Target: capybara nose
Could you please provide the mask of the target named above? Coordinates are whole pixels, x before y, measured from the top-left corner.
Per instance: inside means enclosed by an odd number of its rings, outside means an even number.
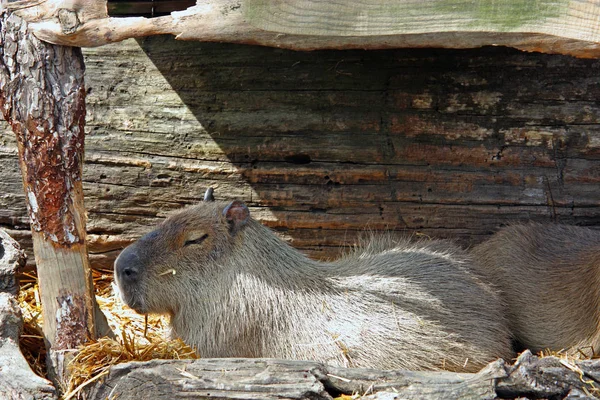
[[[115,272],[119,280],[124,283],[132,283],[136,282],[138,277],[141,265],[139,258],[135,250],[130,248],[125,248],[118,257],[115,262]]]

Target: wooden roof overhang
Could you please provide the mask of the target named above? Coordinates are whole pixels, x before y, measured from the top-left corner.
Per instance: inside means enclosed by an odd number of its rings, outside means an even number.
[[[298,50],[333,49],[373,49],[414,47],[471,48],[489,45],[499,45],[513,47],[521,50],[573,55],[578,57],[595,58],[600,56],[600,1],[596,0],[503,0],[428,0],[358,0],[336,1],[310,0],[200,0],[196,2],[188,0],[158,1],[18,0],[3,4],[27,21],[32,32],[40,39],[51,43],[83,47],[94,47],[131,38],[162,34],[173,34],[177,39],[254,44]],[[157,16],[153,18],[131,15]]]

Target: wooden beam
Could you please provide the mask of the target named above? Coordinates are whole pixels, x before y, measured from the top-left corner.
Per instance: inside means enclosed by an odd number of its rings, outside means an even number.
[[[59,380],[62,373],[61,361],[64,354],[98,335],[100,323],[103,333],[108,327],[96,304],[87,253],[85,222],[81,176],[82,172],[85,111],[84,63],[80,49],[43,43],[28,32],[27,24],[15,15],[4,13],[0,22],[0,38],[2,45],[0,56],[0,104],[4,117],[10,124],[17,138],[21,170],[30,219],[43,308],[44,334]]]
[[[413,0],[372,0],[333,2],[310,0],[215,0],[203,1],[188,9],[157,18],[108,18],[105,1],[59,0],[41,2],[36,0],[23,0],[17,3],[25,7],[18,11],[31,25],[32,30],[39,39],[57,44],[87,47],[98,46],[130,38],[161,34],[172,34],[182,40],[191,40],[253,44],[301,50],[328,49],[376,49],[402,47],[427,47],[470,48],[488,45],[500,45],[514,47],[522,50],[573,55],[579,57],[595,58],[600,56],[600,3],[596,0],[569,1],[541,0],[484,0],[475,2],[468,0],[433,0],[425,2]]]

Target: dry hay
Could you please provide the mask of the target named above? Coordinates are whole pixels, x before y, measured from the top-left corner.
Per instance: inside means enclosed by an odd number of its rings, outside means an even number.
[[[585,348],[579,348],[569,351],[563,350],[557,351],[543,350],[537,355],[540,357],[556,357],[564,367],[578,374],[581,381],[587,385],[582,388],[586,395],[592,398],[600,398],[600,387],[598,387],[596,381],[590,379],[580,367],[575,363],[578,361],[594,359],[598,359],[600,357],[596,349],[589,347]]]
[[[122,304],[112,287],[112,272],[92,270],[97,302],[107,318],[109,325],[115,334],[115,339],[105,337],[91,342],[80,348],[76,355],[69,365],[70,375],[63,399],[79,398],[82,393],[81,389],[105,375],[111,366],[119,363],[133,361],[147,361],[153,359],[183,359],[198,358],[193,350],[180,340],[170,340],[166,318],[155,316],[144,317]],[[41,328],[43,322],[42,318],[39,292],[35,275],[27,274],[21,278],[21,291],[19,297],[24,319],[24,328],[20,341],[21,350],[35,372],[46,378],[45,348]]]
[[[34,372],[39,375],[45,377],[47,376],[46,359],[46,351],[41,326],[42,319],[39,294],[36,277],[30,274],[25,274],[21,276],[21,285],[19,295],[19,302],[23,316],[24,323],[19,342],[21,351]]]

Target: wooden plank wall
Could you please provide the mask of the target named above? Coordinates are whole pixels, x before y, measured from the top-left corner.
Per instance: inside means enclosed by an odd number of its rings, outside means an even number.
[[[200,199],[207,185],[216,188],[216,198],[241,198],[248,203],[254,216],[276,230],[293,245],[318,258],[333,258],[363,231],[389,229],[457,240],[465,245],[476,243],[505,223],[527,220],[556,221],[600,227],[600,61],[522,52],[503,48],[468,50],[406,49],[378,51],[328,51],[300,52],[239,45],[178,42],[169,37],[154,37],[84,50],[87,67],[88,112],[84,183],[93,266],[109,267],[120,249],[170,212]],[[0,132],[0,224],[29,248],[29,236],[13,133],[6,128]]]

